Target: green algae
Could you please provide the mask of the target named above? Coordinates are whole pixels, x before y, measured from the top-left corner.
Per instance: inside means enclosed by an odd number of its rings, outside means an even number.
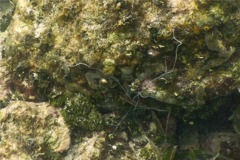
[[[66,99],[64,109],[62,110],[62,114],[64,117],[68,125],[72,128],[81,128],[85,130],[94,131],[96,131],[102,129],[103,124],[101,114],[97,111],[95,107],[90,101],[88,98],[81,94],[76,94]]]

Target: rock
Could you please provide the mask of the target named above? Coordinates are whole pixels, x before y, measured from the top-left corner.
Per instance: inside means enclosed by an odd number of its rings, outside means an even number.
[[[0,32],[0,59],[2,59],[3,55],[2,56],[3,49],[3,45],[2,45],[6,37],[6,32]]]
[[[238,134],[240,135],[240,107],[238,106],[234,111],[232,116],[231,117],[233,123],[233,127]]]
[[[12,102],[5,108],[0,110],[0,122],[1,120],[0,133],[1,140],[0,149],[0,159],[7,160],[13,160],[17,157],[17,159],[49,159],[53,155],[57,155],[68,149],[70,145],[70,134],[69,130],[64,121],[59,111],[51,106],[47,103],[38,103],[19,101]]]
[[[66,100],[66,103],[63,110],[61,112],[66,122],[71,129],[76,128],[93,131],[101,130],[103,126],[103,120],[101,114],[97,111],[96,106],[91,103],[90,99],[85,96],[81,94],[75,94],[70,98]]]
[[[211,59],[206,63],[208,63],[208,67],[211,68],[216,67],[221,65],[229,59],[235,52],[235,48],[231,46],[230,46],[228,50],[225,43],[224,45],[224,41],[221,38],[221,33],[216,30],[215,30],[210,33],[210,32],[205,35],[205,41],[207,46],[209,50],[216,51],[218,55],[218,56],[213,58],[211,61]]]
[[[87,72],[85,75],[86,81],[87,79],[88,84],[91,88],[92,89],[96,90],[101,88],[102,87],[101,84],[102,74],[98,72]]]
[[[198,150],[200,148],[199,137],[199,133],[198,126],[196,125],[185,125],[180,127],[179,142],[180,150]]]
[[[201,146],[203,150],[217,154],[218,153],[222,155],[226,156],[235,160],[239,159],[240,155],[239,151],[240,149],[240,138],[238,134],[229,132],[213,132],[215,133],[208,134],[201,143],[203,145]]]
[[[13,3],[12,3],[8,0],[4,0],[0,1],[1,2],[0,11],[0,32],[2,32],[6,30],[11,20],[13,9],[14,11],[14,7]]]
[[[1,92],[0,99],[0,100],[2,103],[7,96],[7,92],[8,92],[6,88],[8,88],[5,85],[5,81],[4,76],[5,78],[4,70],[5,72],[4,61],[2,60],[3,54],[2,56],[3,49],[3,45],[2,45],[6,37],[6,32],[0,32],[0,94]]]
[[[152,98],[162,102],[179,106],[183,109],[187,106],[192,106],[192,111],[200,109],[206,102],[231,93],[239,87],[239,62],[240,56],[236,54],[239,41],[239,11],[235,7],[240,1],[230,2],[226,1],[216,2],[192,0],[194,1],[176,0],[156,1],[150,2],[142,0],[137,1],[118,1],[114,0],[101,2],[93,2],[68,0],[63,2],[57,1],[45,1],[41,3],[37,1],[14,1],[16,8],[11,22],[7,30],[8,34],[4,47],[8,65],[6,68],[8,72],[15,71],[14,80],[19,84],[27,81],[39,90],[39,96],[50,94],[52,88],[64,89],[66,79],[80,86],[81,90],[76,92],[85,92],[91,90],[103,90],[111,94],[115,93],[115,88],[130,95],[135,94],[135,87],[143,97]],[[93,82],[104,76],[103,82],[107,83],[108,78],[114,79],[116,85],[107,91],[105,85],[99,85]],[[145,82],[146,80],[151,81],[155,84],[154,91],[143,88],[141,83],[131,89],[131,84],[135,82]],[[30,79],[32,73],[39,74],[34,80]],[[94,91],[87,95],[92,96],[99,92]],[[19,64],[26,64],[24,68],[19,68]],[[98,74],[99,70],[105,76]],[[45,79],[38,79],[44,75]],[[86,78],[89,85],[85,84]],[[75,64],[86,64],[76,66]]]
[[[125,129],[134,134],[140,127],[133,128],[136,119],[142,119],[146,125],[146,119],[150,117],[149,110],[158,111],[164,117],[169,110],[177,118],[188,121],[194,117],[198,118],[210,116],[223,104],[221,98],[234,92],[239,88],[240,80],[240,56],[238,48],[240,41],[240,12],[238,8],[240,1],[236,0],[228,1],[186,0],[107,0],[102,1],[70,0],[61,1],[53,0],[36,1],[38,0],[22,1],[13,0],[15,8],[13,17],[7,29],[7,36],[3,47],[7,76],[15,94],[25,94],[26,99],[33,96],[37,100],[49,101],[61,107],[65,107],[62,112],[66,121],[76,129],[92,131],[98,131],[107,128],[112,128],[111,124],[117,124],[116,129]],[[125,142],[113,143],[111,149],[113,159],[122,151],[131,157],[131,153],[142,149],[132,147],[132,151],[128,150],[130,145]],[[142,144],[146,149],[146,157],[152,156],[152,150],[157,152],[164,139],[156,133],[151,138],[160,144],[150,144],[151,140]],[[174,135],[176,124],[174,120],[169,128],[170,135]],[[110,125],[104,122],[105,115],[116,115],[109,118]],[[197,132],[192,132],[188,130],[193,135],[190,140],[198,139]],[[88,144],[95,143],[96,139],[85,139]],[[80,148],[88,148],[83,144],[79,144]],[[99,157],[99,148],[95,154]],[[58,152],[53,146],[53,151]],[[130,115],[136,113],[136,117]]]
[[[106,140],[104,132],[99,132],[101,133],[95,133],[91,138],[85,137],[81,143],[77,144],[71,148],[68,152],[67,156],[63,159],[68,160],[91,160],[100,159],[102,152],[104,148],[104,145]]]
[[[13,11],[14,9],[14,5],[8,0],[1,0],[0,13],[0,94],[1,92],[0,99],[1,103],[3,102],[6,97],[7,93],[7,90],[4,84],[4,79],[5,75],[4,72],[5,70],[4,63],[2,60],[3,56],[4,57],[3,53],[4,51],[3,44],[6,38],[7,33],[6,30],[10,23],[12,16]],[[2,108],[2,103],[1,106]]]

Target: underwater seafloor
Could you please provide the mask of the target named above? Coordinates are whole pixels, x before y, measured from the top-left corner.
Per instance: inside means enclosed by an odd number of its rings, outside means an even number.
[[[183,0],[69,0],[63,1],[55,0],[0,0],[0,103],[0,160],[209,160],[240,160],[240,56],[239,52],[240,36],[240,2],[236,0],[229,1]]]

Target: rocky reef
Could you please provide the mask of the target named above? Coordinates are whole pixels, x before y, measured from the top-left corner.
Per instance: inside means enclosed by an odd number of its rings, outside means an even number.
[[[16,8],[9,28],[5,46],[5,52],[7,59],[7,69],[11,75],[10,82],[16,89],[33,87],[36,92],[34,96],[49,99],[50,94],[54,97],[65,91],[81,92],[86,95],[93,96],[99,93],[112,94],[113,90],[119,89],[119,94],[152,98],[165,103],[186,107],[190,106],[194,110],[208,101],[229,94],[239,87],[239,67],[237,50],[238,42],[238,20],[239,10],[234,6],[239,1],[233,2],[180,1],[120,1],[112,0],[107,2],[103,1],[86,2],[82,1],[77,2],[69,0],[64,2],[52,1],[23,1],[16,3]],[[25,100],[31,95],[24,95]]]
[[[92,157],[105,158],[106,153],[101,155],[99,150],[107,143],[111,143],[120,133],[124,132],[130,137],[144,137],[140,145],[132,146],[124,141],[121,151],[126,150],[125,155],[130,156],[133,151],[146,159],[173,158],[177,150],[176,145],[181,142],[176,134],[178,123],[196,124],[198,120],[206,120],[219,113],[226,110],[225,121],[235,109],[233,116],[234,128],[238,131],[238,114],[237,104],[229,103],[232,99],[231,95],[239,96],[240,80],[240,57],[239,53],[240,19],[239,1],[175,0],[93,0],[89,1],[81,0],[37,0],[14,0],[7,4],[12,8],[0,15],[2,29],[6,35],[2,50],[4,59],[2,63],[5,68],[5,86],[9,89],[8,99],[38,102],[48,101],[52,105],[60,109],[63,116],[73,135],[80,130],[87,133],[97,131],[100,135],[93,135],[93,141],[88,137],[84,138],[86,142],[95,143],[96,136],[103,140]],[[80,147],[82,151],[87,147],[82,144],[76,144],[75,148]],[[113,158],[117,146],[113,144],[111,149]],[[13,15],[5,19],[1,17],[8,14]],[[132,152],[126,153],[130,147]],[[150,129],[151,124],[156,129]],[[198,134],[198,127],[196,127],[196,135]],[[239,103],[236,97],[234,102]],[[197,150],[202,145],[198,144]],[[8,1],[3,0],[1,4]]]

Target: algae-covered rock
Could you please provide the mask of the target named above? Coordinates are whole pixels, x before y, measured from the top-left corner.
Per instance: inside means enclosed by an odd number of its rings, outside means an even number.
[[[1,123],[0,132],[1,141],[0,148],[0,155],[1,159],[11,160],[18,159],[55,159],[60,156],[60,152],[61,153],[69,148],[70,142],[70,135],[69,130],[66,125],[59,111],[60,110],[55,109],[46,103],[35,103],[31,102],[15,101],[17,102],[12,102],[5,108],[0,110],[0,119]]]
[[[144,106],[149,99],[162,103],[170,104],[176,109],[185,110],[190,113],[203,107],[208,107],[208,102],[229,94],[235,91],[239,86],[239,77],[240,57],[238,53],[239,38],[239,16],[240,12],[236,6],[240,3],[236,0],[232,1],[165,0],[161,1],[130,0],[120,1],[116,0],[102,1],[77,1],[73,0],[59,1],[42,0],[38,1],[14,1],[15,11],[7,31],[8,33],[4,49],[6,57],[6,67],[8,78],[7,84],[15,91],[20,92],[21,98],[35,100],[50,100],[55,104],[65,105],[66,101],[71,95],[55,102],[56,98],[69,92],[78,93],[95,99],[93,101],[97,107],[115,106],[127,102],[132,105],[138,104],[137,99],[141,98]]]
[[[62,110],[62,114],[66,121],[68,125],[72,128],[76,128],[76,127],[87,130],[93,131],[102,129],[103,123],[101,115],[96,109],[96,107],[90,102],[88,98],[87,99],[84,95],[78,94],[77,94],[72,97],[66,100],[66,103],[64,109]]]
[[[161,102],[185,106],[200,106],[205,104],[207,100],[226,95],[234,91],[239,84],[239,55],[237,54],[238,36],[239,11],[236,7],[239,1],[190,1],[180,0],[174,1],[170,0],[162,1],[119,1],[115,0],[107,1],[80,1],[68,0],[63,2],[57,1],[15,1],[16,8],[10,25],[8,29],[8,37],[5,46],[8,63],[7,70],[18,84],[27,83],[34,86],[39,96],[50,94],[51,90],[57,87],[61,90],[68,90],[63,84],[70,82],[78,85],[82,92],[90,89],[90,95],[94,94],[94,90],[98,90],[97,81],[89,81],[90,72],[102,72],[94,78],[100,79],[104,77],[104,82],[109,83],[108,78],[114,77],[113,81],[122,93],[138,88],[138,94],[135,92],[129,93],[157,99]],[[140,86],[147,80],[155,85],[154,91]],[[113,85],[104,85],[105,89]],[[107,91],[112,93],[112,87]],[[32,75],[37,75],[31,80]],[[127,84],[122,86],[119,84]],[[138,86],[131,85],[132,83]]]
[[[189,118],[196,117],[205,118],[215,112],[224,102],[223,97],[237,90],[240,85],[240,69],[239,41],[240,31],[239,25],[240,10],[236,7],[240,4],[238,0],[227,1],[183,0],[103,0],[96,1],[76,0],[59,1],[55,0],[13,0],[14,14],[7,30],[7,36],[3,49],[5,58],[7,85],[15,95],[17,99],[36,101],[49,101],[55,106],[64,108],[61,112],[67,123],[73,129],[78,129],[88,131],[94,131],[103,129],[116,130],[126,129],[133,135],[142,127],[136,127],[135,121],[141,118],[145,124],[152,112],[148,110],[159,112],[159,116],[176,115],[185,121]],[[126,142],[113,144],[111,149],[113,158],[121,151],[131,156],[131,153],[137,151],[146,157],[150,157],[161,149],[162,141],[152,142],[147,136],[141,147],[145,146],[145,151],[132,147],[132,151],[127,150],[132,146]],[[173,155],[176,150],[170,147]],[[166,120],[166,131],[168,124],[168,120]],[[153,139],[160,138],[155,135]],[[87,148],[81,144],[82,148]]]
[[[14,8],[14,4],[12,3],[8,0],[1,0],[0,3],[1,3],[0,10],[0,32],[2,32],[6,30],[11,20],[12,14]]]
[[[102,131],[100,132],[89,133],[81,138],[80,142],[77,143],[70,148],[67,154],[67,156],[63,159],[68,160],[79,160],[83,159],[90,160],[95,160],[95,159],[99,160],[103,159],[108,160],[116,159],[117,160],[123,159],[137,160],[141,159],[142,160],[163,160],[171,158],[171,152],[176,151],[176,147],[170,146],[166,144],[166,146],[157,146],[154,142],[147,138],[143,135],[129,138],[127,132],[116,132],[113,134],[106,132]],[[172,153],[172,157],[174,157],[174,153]]]
[[[77,144],[70,149],[67,155],[64,159],[67,160],[82,160],[80,159],[88,160],[101,159],[101,155],[103,150],[104,150],[104,146],[106,139],[104,132],[99,132],[101,133],[96,133],[91,137],[84,137],[82,142],[78,144]]]
[[[219,155],[220,154],[227,156],[232,159],[238,159],[240,155],[239,151],[240,147],[240,139],[238,134],[229,132],[213,132],[215,133],[211,133],[206,137],[204,137],[202,144],[202,148],[207,151],[209,151]]]

